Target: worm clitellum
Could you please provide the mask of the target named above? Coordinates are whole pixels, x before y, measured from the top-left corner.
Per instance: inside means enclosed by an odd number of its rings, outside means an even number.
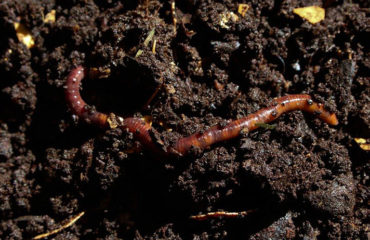
[[[132,132],[139,142],[145,147],[155,152],[162,152],[165,154],[176,153],[181,155],[185,154],[193,147],[204,149],[215,143],[231,139],[237,137],[243,131],[251,131],[259,127],[260,123],[268,123],[278,118],[281,114],[292,111],[299,110],[311,113],[330,125],[337,125],[338,121],[336,115],[327,111],[323,104],[314,102],[308,94],[301,94],[289,95],[273,99],[273,105],[269,107],[261,109],[256,112],[238,120],[231,121],[225,126],[216,125],[201,133],[196,133],[184,138],[180,138],[174,145],[163,151],[153,140],[150,134],[151,126],[143,120],[139,118],[127,118],[117,117],[113,115],[115,119],[112,119],[106,114],[96,111],[94,107],[90,106],[81,98],[80,91],[80,84],[86,73],[85,67],[79,66],[72,70],[67,79],[66,83],[65,92],[66,100],[72,112],[80,118],[89,123],[105,128],[109,128],[108,120],[114,120],[117,124],[117,126],[123,129],[127,129]]]

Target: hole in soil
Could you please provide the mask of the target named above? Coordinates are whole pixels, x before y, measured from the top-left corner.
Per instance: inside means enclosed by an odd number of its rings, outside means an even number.
[[[107,113],[112,112],[119,115],[124,115],[126,116],[133,112],[140,111],[148,100],[156,90],[160,83],[156,82],[154,78],[153,73],[148,67],[141,65],[131,58],[127,58],[125,67],[112,68],[110,76],[105,79],[86,79],[82,81],[83,89],[81,92],[82,97],[88,104],[95,105],[98,111]]]

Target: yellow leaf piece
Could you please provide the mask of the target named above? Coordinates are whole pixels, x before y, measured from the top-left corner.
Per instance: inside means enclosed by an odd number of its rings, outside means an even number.
[[[144,41],[143,45],[146,46],[147,46],[152,39],[153,39],[155,32],[155,28],[153,28],[149,33],[145,40]]]
[[[113,118],[108,117],[107,120],[107,121],[109,125],[110,129],[114,129],[118,127],[118,125],[117,121]]]
[[[138,58],[141,54],[142,56],[143,51],[144,50],[139,49],[136,54],[135,57],[136,58]]]
[[[355,143],[361,144],[365,144],[366,143],[366,139],[362,138],[355,138],[353,139],[357,142]]]
[[[370,143],[368,143],[366,139],[362,138],[354,138],[355,141],[358,145],[359,143],[360,148],[366,151],[369,151],[370,149]]]
[[[45,22],[43,23],[54,23],[56,19],[56,11],[54,10],[52,10],[48,13],[47,13],[43,21]]]
[[[239,4],[238,7],[238,13],[243,17],[244,17],[246,13],[249,9],[250,8],[248,4]]]
[[[220,26],[225,29],[229,29],[230,28],[227,24],[231,21],[233,22],[237,22],[239,19],[239,18],[235,13],[231,12],[223,12],[225,13],[221,13],[219,17],[220,18],[219,23]]]
[[[23,43],[27,48],[31,48],[33,47],[35,43],[30,31],[22,24],[15,21],[14,26],[16,33],[16,35],[19,41]]]
[[[361,144],[360,146],[363,150],[368,151],[370,150],[370,144]]]
[[[294,13],[305,19],[309,21],[310,23],[315,24],[321,21],[325,18],[325,9],[322,8],[317,6],[308,6],[310,7],[297,8],[293,10]]]

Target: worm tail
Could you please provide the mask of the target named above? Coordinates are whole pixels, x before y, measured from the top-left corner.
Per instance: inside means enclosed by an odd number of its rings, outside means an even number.
[[[260,125],[258,124],[268,123],[273,121],[283,114],[287,112],[298,110],[304,111],[315,115],[323,121],[331,125],[338,125],[338,120],[335,114],[330,112],[325,109],[323,104],[314,102],[309,95],[303,94],[298,94],[296,95],[289,95],[274,99],[274,105],[260,110],[243,118],[231,122],[224,127],[214,126],[202,133],[196,133],[187,137],[179,139],[178,141],[171,150],[178,153],[183,154],[187,152],[193,147],[203,149],[215,143],[231,139],[239,136],[242,131],[248,132],[257,129]]]

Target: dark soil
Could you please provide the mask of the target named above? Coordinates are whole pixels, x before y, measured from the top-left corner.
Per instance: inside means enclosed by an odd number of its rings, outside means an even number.
[[[26,239],[55,229],[80,212],[85,211],[85,215],[70,227],[51,237],[58,239],[365,239],[369,237],[369,152],[360,148],[353,138],[370,138],[370,31],[369,4],[367,0],[280,1],[184,0],[176,2],[175,14],[177,21],[175,33],[170,1],[150,0],[135,1],[43,0],[2,0],[0,4],[0,77],[0,239]],[[282,116],[274,123],[276,128],[262,128],[231,141],[219,143],[204,151],[194,151],[185,157],[161,159],[154,154],[142,150],[130,133],[116,129],[105,131],[77,121],[67,109],[62,88],[68,74],[76,65],[84,65],[98,73],[83,82],[82,96],[101,111],[126,116],[151,116],[153,125],[162,141],[166,143],[225,121],[242,117],[268,105],[272,98],[294,93],[307,93],[336,113],[340,121],[339,126],[331,127],[310,115],[297,111]],[[324,6],[326,19],[314,26],[291,12],[294,8],[312,5]],[[189,216],[220,210],[231,211],[254,211],[246,216],[233,219],[219,218],[197,221]],[[36,45],[29,49],[17,39],[13,22],[21,22],[32,34]],[[54,8],[57,20],[53,23],[44,23],[44,16]],[[250,7],[244,17],[238,13],[238,3],[247,3]],[[153,28],[156,32],[148,45],[145,40]],[[151,50],[156,40],[155,54]]]

